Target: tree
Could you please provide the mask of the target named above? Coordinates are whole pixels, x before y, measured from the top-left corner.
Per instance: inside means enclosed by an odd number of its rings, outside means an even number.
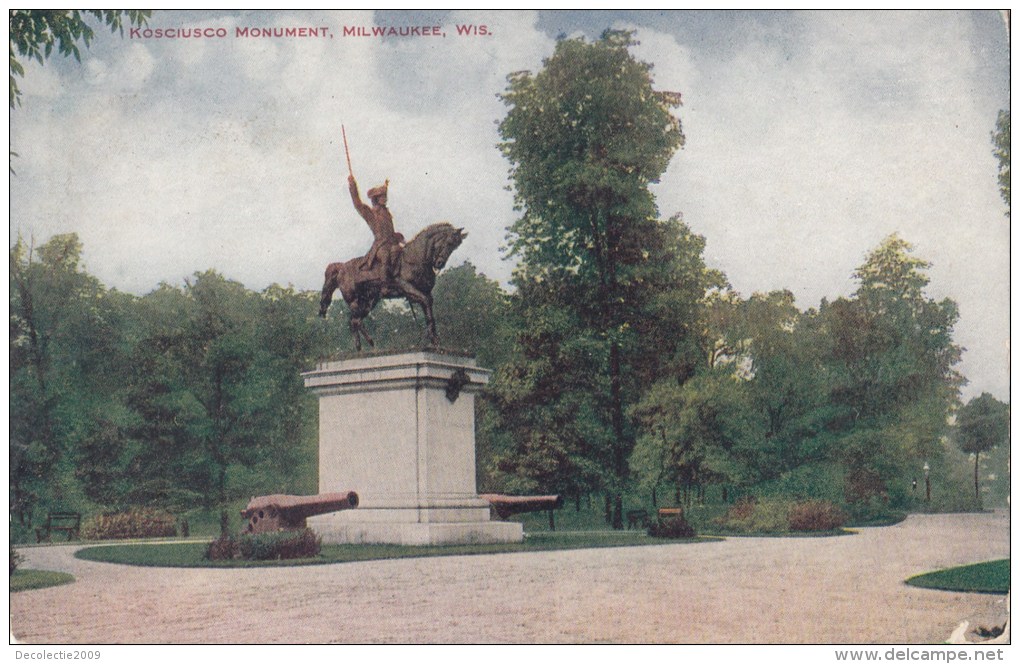
[[[499,366],[508,359],[512,333],[508,325],[509,302],[507,294],[497,282],[478,272],[472,263],[466,262],[461,265],[444,271],[438,275],[434,291],[436,319],[443,347],[463,350],[476,356],[481,366],[492,368]]]
[[[994,148],[993,153],[999,161],[998,181],[1001,195],[1007,207],[1006,215],[1009,216],[1010,198],[1010,110],[1001,110],[998,115],[995,130],[992,136]]]
[[[975,499],[980,506],[979,463],[981,453],[988,452],[1000,444],[1007,441],[1009,434],[1009,405],[997,400],[989,393],[982,393],[979,397],[975,397],[959,410],[953,433],[957,443],[963,452],[974,455],[974,481]]]
[[[577,400],[579,372],[572,366],[561,372],[559,385],[547,380],[536,383],[551,389],[545,404],[564,413],[568,402],[590,437],[583,447],[567,445],[601,468],[603,485],[613,498],[613,526],[622,528],[622,492],[627,480],[629,455],[634,445],[634,429],[627,416],[627,403],[634,400],[636,356],[641,347],[637,329],[669,275],[671,224],[661,222],[648,186],[659,178],[684,140],[679,120],[672,113],[680,103],[680,94],[654,90],[650,65],[636,60],[627,50],[635,43],[628,32],[606,31],[599,40],[561,39],[539,73],[512,73],[502,100],[510,108],[500,125],[501,151],[510,162],[517,206],[524,213],[509,229],[510,252],[521,260],[513,278],[526,326],[540,328],[540,317],[556,319],[561,312],[569,327],[554,325],[567,350],[565,354],[541,344],[552,356],[538,357],[537,348],[521,348],[532,363],[575,358],[594,378],[579,383],[595,390],[584,404]],[[526,332],[519,342],[522,346],[540,339]]]
[[[775,482],[806,465],[823,461],[828,453],[824,431],[828,413],[825,403],[827,384],[821,361],[819,336],[812,312],[803,315],[794,305],[793,295],[787,291],[756,294],[745,300],[730,290],[710,290],[705,297],[703,311],[695,320],[703,321],[699,360],[693,377],[681,372],[656,382],[634,409],[642,434],[635,455],[647,483],[650,474],[661,473],[661,479],[697,486],[703,492],[706,484],[721,482],[747,487],[765,482]],[[662,458],[661,469],[649,462],[658,455]]]
[[[99,282],[81,267],[82,245],[75,234],[57,235],[39,247],[26,244],[20,237],[10,252],[10,465],[10,498],[13,512],[23,524],[30,516],[34,505],[42,499],[63,499],[67,494],[75,443],[91,434],[96,414],[108,406],[109,387],[115,383],[122,349],[112,299]]]
[[[528,283],[525,294],[514,298],[511,313],[519,331],[515,341],[515,357],[497,369],[487,390],[482,439],[493,441],[492,463],[496,483],[503,491],[561,493],[576,497],[603,488],[605,458],[601,456],[610,444],[601,413],[605,408],[604,369],[594,361],[590,340],[574,335],[578,320],[567,310],[552,306],[538,310],[541,284]]]
[[[95,33],[86,20],[87,16],[109,27],[111,31],[123,33],[124,24],[143,26],[151,15],[151,11],[129,10],[11,10],[9,14],[10,42],[10,108],[20,105],[21,92],[17,84],[16,76],[24,78],[25,70],[19,58],[35,59],[41,65],[51,54],[55,47],[62,56],[74,56],[80,63],[80,43],[88,49]]]
[[[245,473],[256,467],[294,462],[290,454],[302,439],[302,410],[294,365],[308,361],[303,353],[314,350],[315,328],[298,318],[309,329],[276,335],[255,322],[266,314],[278,320],[280,311],[272,311],[283,299],[276,289],[268,290],[270,307],[254,293],[210,270],[190,279],[184,291],[165,286],[142,299],[151,313],[148,333],[137,346],[134,361],[138,375],[128,402],[138,417],[138,426],[129,432],[139,449],[134,463],[137,473],[129,501],[184,506],[200,497],[203,506],[224,510],[231,498],[260,492]],[[310,294],[301,307],[307,313],[314,307]],[[249,481],[236,482],[241,475]]]
[[[259,458],[250,466],[235,467],[233,471],[240,484],[261,493],[317,493],[318,460],[318,401],[305,387],[301,374],[334,347],[336,336],[327,336],[321,319],[317,316],[318,292],[303,292],[273,284],[252,300],[254,362],[252,366],[258,385],[269,397],[258,407],[256,427],[259,433]]]
[[[822,357],[823,340],[814,309],[803,313],[796,308],[793,295],[790,291],[776,291],[768,294],[755,294],[741,305],[742,313],[739,323],[744,340],[743,351],[749,375],[747,386],[752,409],[760,420],[764,436],[759,446],[760,463],[758,470],[763,481],[775,479],[804,465],[822,461],[830,452],[825,432],[830,410],[826,395],[830,382]]]
[[[927,262],[911,255],[912,246],[894,234],[881,242],[854,275],[861,283],[853,298],[825,304],[819,311],[820,324],[827,340],[822,359],[830,376],[829,396],[831,412],[826,428],[838,438],[839,458],[847,467],[847,486],[851,501],[887,495],[895,481],[900,497],[908,495],[903,485],[910,469],[938,454],[937,442],[946,431],[948,415],[956,403],[962,379],[954,368],[962,351],[951,339],[958,313],[953,300],[935,301],[925,296]]]
[[[704,370],[681,385],[671,380],[658,381],[632,410],[642,432],[631,460],[646,484],[654,487],[663,481],[676,486],[679,501],[681,490],[690,502],[691,489],[696,489],[702,499],[707,485],[722,483],[733,484],[748,484],[756,478],[756,444],[762,437],[760,422],[754,417],[746,382],[736,378],[732,371],[722,366]]]

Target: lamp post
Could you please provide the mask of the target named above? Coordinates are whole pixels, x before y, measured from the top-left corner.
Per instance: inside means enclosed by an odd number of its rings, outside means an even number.
[[[930,503],[931,495],[931,484],[929,472],[930,472],[930,467],[927,461],[923,467],[925,480],[926,500],[925,498],[926,503]]]

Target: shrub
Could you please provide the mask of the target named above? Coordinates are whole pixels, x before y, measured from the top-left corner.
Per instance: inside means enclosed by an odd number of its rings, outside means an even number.
[[[177,535],[176,518],[168,512],[149,508],[134,508],[124,512],[108,513],[94,516],[86,520],[81,531],[82,538],[90,540],[125,539],[159,537],[173,537]]]
[[[794,504],[790,507],[788,517],[790,531],[815,532],[836,530],[842,527],[846,521],[846,515],[835,505],[829,501],[819,500],[810,500]]]
[[[212,561],[232,560],[240,557],[240,547],[238,541],[229,536],[223,536],[211,542],[207,548],[205,554],[205,558]]]
[[[770,500],[755,501],[751,499],[742,499],[732,506],[724,517],[716,520],[716,524],[727,530],[743,533],[780,533],[789,531],[789,516],[790,504],[784,501]]]
[[[665,519],[661,519],[651,524],[648,530],[650,536],[662,538],[692,538],[696,536],[696,532],[683,516],[678,516]]]
[[[752,497],[748,496],[744,496],[737,501],[728,511],[724,518],[725,520],[734,521],[744,521],[750,518],[754,512],[756,504],[756,500]]]
[[[15,549],[13,545],[9,545],[10,553],[9,561],[10,571],[10,575],[13,576],[16,569],[24,560],[23,556]]]
[[[298,531],[285,531],[252,535],[242,535],[239,543],[240,557],[249,560],[279,560],[317,557],[321,550],[321,538],[311,530],[306,528]]]

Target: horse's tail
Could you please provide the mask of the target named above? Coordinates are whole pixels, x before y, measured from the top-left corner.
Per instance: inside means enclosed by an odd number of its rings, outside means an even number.
[[[344,263],[333,263],[327,266],[325,273],[324,285],[321,294],[319,315],[324,318],[332,301],[334,292],[339,286],[338,279],[340,271]]]

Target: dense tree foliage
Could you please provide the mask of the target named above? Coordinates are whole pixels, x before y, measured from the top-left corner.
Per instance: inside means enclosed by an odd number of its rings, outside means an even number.
[[[896,235],[885,240],[855,272],[860,285],[855,295],[802,312],[786,290],[742,298],[702,262],[703,240],[672,219],[669,267],[675,288],[659,287],[645,301],[649,315],[626,345],[626,421],[635,438],[625,488],[692,502],[715,486],[723,497],[760,492],[829,499],[854,507],[906,507],[921,466],[929,462],[940,487],[961,489],[956,507],[966,506],[966,457],[945,444],[947,433],[993,477],[1007,477],[1006,468],[988,467],[990,446],[1003,441],[1009,406],[984,395],[961,409],[952,431],[947,424],[961,379],[953,369],[960,351],[952,342],[955,306],[925,297],[926,267]],[[256,293],[212,271],[196,274],[180,287],[163,284],[141,298],[107,289],[81,267],[81,242],[65,234],[36,247],[19,240],[10,253],[10,505],[16,523],[68,503],[95,511],[136,505],[217,509],[248,494],[316,491],[316,408],[299,374],[349,343],[342,321],[315,318],[317,294],[274,285]],[[441,273],[436,288],[447,309],[438,317],[446,346],[476,351],[495,372],[490,398],[479,402],[479,483],[485,490],[600,495],[611,491],[615,459],[606,345],[575,310],[561,305],[563,283],[528,280],[510,294],[468,264]],[[404,305],[378,310],[374,323],[381,348],[404,348],[420,344],[421,325]]]
[[[221,511],[233,501],[261,493],[314,493],[317,489],[317,404],[304,387],[300,373],[348,348],[349,336],[341,315],[325,322],[315,316],[319,294],[275,285],[256,293],[212,270],[193,275],[181,286],[162,284],[141,298],[107,289],[82,268],[82,245],[74,234],[57,236],[38,247],[19,239],[10,251],[10,505],[16,522],[26,525],[48,509],[75,508],[93,511],[144,505],[181,512],[201,508]],[[435,290],[441,335],[448,348],[475,350],[483,366],[495,366],[507,358],[508,294],[468,263],[440,273]],[[372,321],[381,348],[421,347],[422,321],[403,304],[380,309]],[[487,438],[481,434],[479,458],[486,459]]]
[[[116,386],[121,371],[122,332],[115,299],[110,297],[103,287],[80,267],[81,245],[75,235],[61,235],[36,248],[19,239],[10,252],[10,326],[9,337],[11,405],[10,432],[10,505],[19,520],[24,520],[41,496],[65,496],[70,489],[63,473],[73,461],[75,442],[90,435],[89,424],[94,414],[110,409],[106,396]]]
[[[728,290],[710,294],[705,311],[705,361],[685,384],[660,382],[645,394],[635,409],[643,431],[633,462],[644,484],[673,483],[686,490],[714,483],[844,502],[858,508],[904,506],[909,502],[911,482],[924,462],[945,464],[947,421],[956,403],[961,377],[953,370],[962,352],[951,340],[957,313],[952,300],[935,301],[925,296],[927,262],[911,256],[911,246],[895,235],[883,240],[854,274],[860,285],[855,295],[801,313],[789,292],[756,294],[745,300]]]
[[[628,49],[633,43],[628,32],[607,31],[599,40],[562,39],[539,73],[514,73],[502,98],[509,110],[500,127],[503,153],[510,162],[516,202],[523,215],[510,229],[510,252],[521,260],[515,273],[518,357],[496,378],[503,424],[513,430],[512,448],[501,464],[516,476],[531,477],[539,486],[566,490],[603,489],[613,496],[613,525],[621,528],[622,494],[628,479],[628,458],[634,445],[634,429],[626,411],[639,380],[639,366],[652,366],[642,360],[642,327],[648,327],[651,310],[671,282],[677,224],[661,222],[648,185],[659,178],[684,140],[679,121],[671,112],[681,103],[679,94],[654,90],[650,66],[633,58]]]
[[[938,302],[925,297],[927,263],[910,255],[911,246],[896,235],[886,238],[857,271],[860,287],[852,300],[838,300],[826,311],[833,341],[828,359],[835,373],[831,399],[839,411],[832,425],[841,435],[842,457],[850,469],[851,494],[864,498],[894,489],[889,480],[904,469],[936,454],[938,442],[947,431],[947,419],[956,402],[961,379],[954,369],[962,350],[952,342],[952,331],[958,317],[956,304],[948,299]]]
[[[1010,110],[1004,110],[999,112],[993,137],[994,154],[999,163],[998,181],[1001,195],[1007,207],[1007,216],[1009,215],[1010,199]]]

